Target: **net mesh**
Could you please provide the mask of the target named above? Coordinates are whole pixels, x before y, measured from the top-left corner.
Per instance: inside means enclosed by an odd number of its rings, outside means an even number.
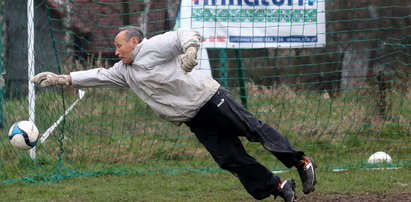
[[[287,136],[292,144],[317,160],[319,170],[326,171],[344,169],[368,168],[374,166],[367,163],[368,158],[373,152],[386,151],[394,161],[383,166],[392,167],[409,167],[411,160],[411,106],[410,102],[411,4],[407,1],[398,0],[386,1],[348,1],[326,0],[326,46],[321,48],[207,49],[213,77],[229,90],[252,113]],[[44,143],[37,145],[36,159],[32,161],[27,152],[16,150],[11,146],[7,136],[10,126],[17,121],[29,119],[27,67],[27,1],[2,0],[0,4],[0,51],[1,55],[0,68],[4,82],[0,82],[3,90],[0,97],[2,134],[0,138],[0,182],[49,182],[75,176],[84,176],[108,173],[123,174],[143,172],[212,172],[220,170],[208,153],[186,126],[177,127],[160,119],[130,89],[86,89],[86,94]],[[35,43],[35,72],[49,71],[63,73],[100,67],[108,68],[119,60],[114,54],[113,40],[120,26],[135,25],[143,28],[148,38],[174,29],[180,2],[176,0],[107,0],[36,0],[34,5]],[[36,88],[35,122],[41,133],[45,132],[79,96],[77,90],[70,87]],[[242,140],[248,152],[273,171],[287,169],[259,144]]]

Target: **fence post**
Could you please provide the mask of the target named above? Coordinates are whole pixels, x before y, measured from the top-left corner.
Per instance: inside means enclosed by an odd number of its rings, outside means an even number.
[[[220,63],[220,73],[221,85],[225,88],[229,87],[228,86],[228,83],[227,78],[228,78],[227,61],[227,50],[225,49],[219,49]]]
[[[242,63],[243,61],[240,49],[235,49],[235,55],[237,62],[237,72],[239,81],[240,95],[241,102],[244,107],[247,108],[247,90],[245,85],[244,76],[243,67]]]

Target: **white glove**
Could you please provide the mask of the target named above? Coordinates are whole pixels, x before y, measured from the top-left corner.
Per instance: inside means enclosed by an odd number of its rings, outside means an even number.
[[[196,60],[197,54],[197,48],[195,47],[188,47],[184,55],[181,60],[181,68],[186,72],[191,72],[194,67],[198,64]]]
[[[67,75],[58,75],[54,73],[50,72],[43,72],[41,73],[40,73],[31,78],[30,81],[39,85],[42,87],[44,87],[52,85],[70,85],[71,83],[71,76]]]

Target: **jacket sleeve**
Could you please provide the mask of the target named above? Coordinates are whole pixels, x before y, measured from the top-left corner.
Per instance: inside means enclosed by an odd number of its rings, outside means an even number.
[[[188,47],[194,47],[198,48],[200,45],[201,40],[201,36],[199,32],[195,30],[189,29],[181,28],[176,31],[178,40],[180,44],[183,49],[183,53],[185,52]]]
[[[163,34],[155,36],[151,38],[146,42],[142,45],[141,49],[137,54],[133,62],[134,65],[140,66],[149,69],[160,64],[164,63],[176,58],[180,55],[185,53],[186,49],[191,46],[196,47],[200,47],[201,38],[200,33],[194,30],[181,28],[176,31],[167,32]]]
[[[200,45],[201,40],[201,36],[199,32],[195,30],[184,28],[180,28],[175,31],[167,32],[161,35],[157,35],[149,40],[153,42],[153,44],[157,44],[157,45],[162,48],[158,50],[160,51],[164,51],[164,52],[168,51],[173,53],[173,55],[179,55],[185,53],[186,49],[189,47],[199,47]]]
[[[77,88],[86,87],[127,87],[128,85],[121,72],[120,68],[124,65],[120,62],[108,69],[102,68],[97,68],[83,71],[71,72],[70,75],[72,78],[72,83],[73,87],[79,87]]]

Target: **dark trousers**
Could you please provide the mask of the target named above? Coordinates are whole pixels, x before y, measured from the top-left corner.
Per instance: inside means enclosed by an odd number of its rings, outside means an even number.
[[[231,172],[238,177],[240,181],[250,195],[259,200],[269,197],[278,184],[280,180],[279,176],[274,176],[272,172],[258,162],[247,153],[238,137],[243,136],[253,142],[260,142],[264,148],[270,152],[287,167],[289,168],[297,164],[304,154],[302,151],[297,150],[288,142],[287,138],[265,123],[258,120],[241,105],[235,99],[228,91],[221,87],[213,97],[204,105],[193,119],[185,123],[209,152],[220,167]]]

